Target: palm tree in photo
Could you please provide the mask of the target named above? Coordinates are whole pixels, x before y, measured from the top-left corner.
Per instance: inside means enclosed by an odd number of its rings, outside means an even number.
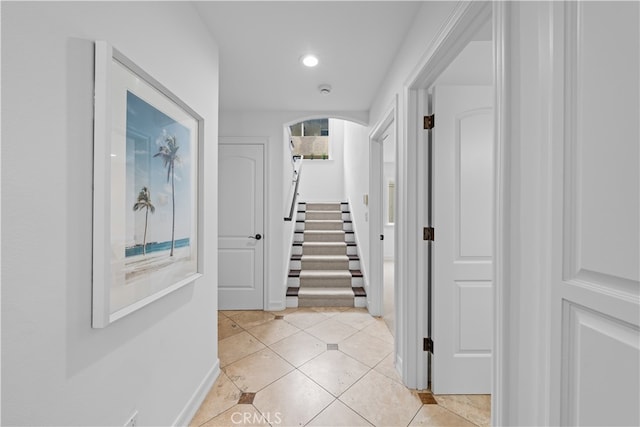
[[[145,223],[143,243],[143,255],[146,255],[147,233],[148,219],[149,211],[154,214],[155,210],[155,207],[152,203],[149,189],[145,185],[140,191],[138,195],[137,200],[133,207],[134,211],[145,209]]]
[[[171,181],[172,201],[172,224],[171,245],[170,256],[173,256],[174,252],[175,238],[175,164],[180,162],[180,158],[177,154],[179,147],[176,141],[176,137],[173,135],[163,134],[162,138],[165,145],[161,145],[159,148],[159,152],[154,155],[154,157],[159,157],[164,161],[164,165],[167,169],[167,182]]]

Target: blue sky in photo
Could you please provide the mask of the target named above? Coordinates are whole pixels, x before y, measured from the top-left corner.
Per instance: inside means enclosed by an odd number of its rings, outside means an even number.
[[[192,154],[191,137],[189,129],[128,90],[127,97],[126,171],[126,246],[143,243],[145,217],[145,210],[133,211],[139,192],[145,186],[149,187],[152,203],[155,207],[155,214],[150,212],[147,233],[147,243],[171,241],[172,204],[171,193],[171,179],[167,180],[167,170],[161,157],[152,157],[158,152],[161,145],[166,145],[162,138],[166,135],[175,135],[179,148],[177,153],[181,161],[175,164],[175,200],[176,204],[175,235],[176,240],[189,237],[191,230],[191,198],[192,190],[190,158]]]

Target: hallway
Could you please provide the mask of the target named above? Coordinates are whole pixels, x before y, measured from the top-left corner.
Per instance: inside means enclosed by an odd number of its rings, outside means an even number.
[[[404,387],[392,364],[393,339],[383,320],[370,316],[365,309],[333,307],[289,308],[280,312],[248,311],[222,311],[218,312],[220,375],[191,422],[191,426],[266,425],[353,426],[486,426],[490,424],[490,396],[434,396],[438,404],[422,404],[420,394]]]

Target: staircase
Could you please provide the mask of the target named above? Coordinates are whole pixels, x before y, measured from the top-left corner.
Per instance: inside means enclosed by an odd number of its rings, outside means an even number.
[[[287,307],[335,306],[366,307],[366,297],[357,249],[348,204],[336,202],[337,203],[300,203],[297,214],[295,234],[287,286]]]

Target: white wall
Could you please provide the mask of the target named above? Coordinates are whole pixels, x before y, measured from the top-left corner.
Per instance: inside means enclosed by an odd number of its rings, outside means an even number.
[[[217,48],[191,5],[184,3],[154,2],[40,2],[2,2],[2,208],[2,251],[4,255],[2,273],[2,425],[122,425],[137,408],[139,425],[170,425],[189,417],[188,403],[206,376],[210,381],[217,372],[217,250],[217,130],[218,68]],[[107,40],[181,98],[205,119],[204,177],[205,181],[204,277],[102,329],[91,329],[93,121],[93,40]]]
[[[408,375],[409,372],[416,372],[423,363],[416,354],[408,354],[406,350],[409,340],[418,342],[421,338],[415,329],[416,319],[408,319],[406,307],[401,305],[408,303],[406,291],[407,286],[414,286],[417,281],[415,267],[418,263],[416,257],[417,247],[408,247],[408,222],[415,221],[416,199],[415,176],[408,176],[406,168],[407,159],[405,107],[408,101],[405,95],[405,86],[417,70],[439,32],[456,6],[456,2],[425,2],[417,13],[410,29],[374,99],[369,112],[369,128],[361,133],[361,138],[366,140],[367,160],[354,166],[349,161],[345,149],[345,163],[351,170],[352,177],[361,176],[368,181],[369,172],[368,149],[368,138],[370,133],[379,123],[392,105],[397,105],[396,113],[398,154],[397,160],[398,178],[396,185],[399,201],[396,211],[395,232],[398,238],[396,272],[397,302],[401,307],[396,316],[397,330],[403,332],[396,335],[396,364],[408,386],[415,387],[417,375]],[[361,227],[367,229],[366,233],[359,232],[368,236],[368,226],[363,211],[354,219],[354,225],[359,231]],[[369,260],[368,248],[362,248],[363,252],[368,251],[362,258]],[[368,183],[366,191],[362,188],[355,188],[356,192],[369,192]],[[345,177],[345,186],[349,192],[349,185]],[[414,270],[408,269],[413,264]],[[349,145],[346,139],[345,146]]]
[[[268,255],[265,277],[265,293],[267,293],[267,305],[264,310],[280,310],[285,308],[286,279],[289,263],[287,256],[291,249],[291,242],[290,238],[295,222],[284,221],[284,217],[289,214],[289,199],[292,171],[287,135],[284,126],[308,119],[327,117],[356,120],[360,122],[367,122],[367,112],[330,112],[254,111],[220,111],[220,136],[255,136],[268,138],[266,169],[267,189],[266,201],[267,227],[264,233]],[[301,186],[305,179],[308,162],[302,168]]]
[[[343,201],[344,197],[344,125],[345,121],[336,119],[329,119],[329,144],[330,160],[303,160],[303,177],[300,183],[299,192],[299,201],[304,202],[330,202]]]
[[[369,194],[369,128],[352,122],[345,122],[344,131],[344,184],[346,200],[350,203],[352,221],[358,241],[358,250],[360,254],[361,269],[365,278],[365,284],[368,284],[370,259],[369,236],[369,210],[362,197]]]
[[[436,85],[491,85],[493,81],[492,47],[492,41],[471,41],[460,53],[436,80]]]

